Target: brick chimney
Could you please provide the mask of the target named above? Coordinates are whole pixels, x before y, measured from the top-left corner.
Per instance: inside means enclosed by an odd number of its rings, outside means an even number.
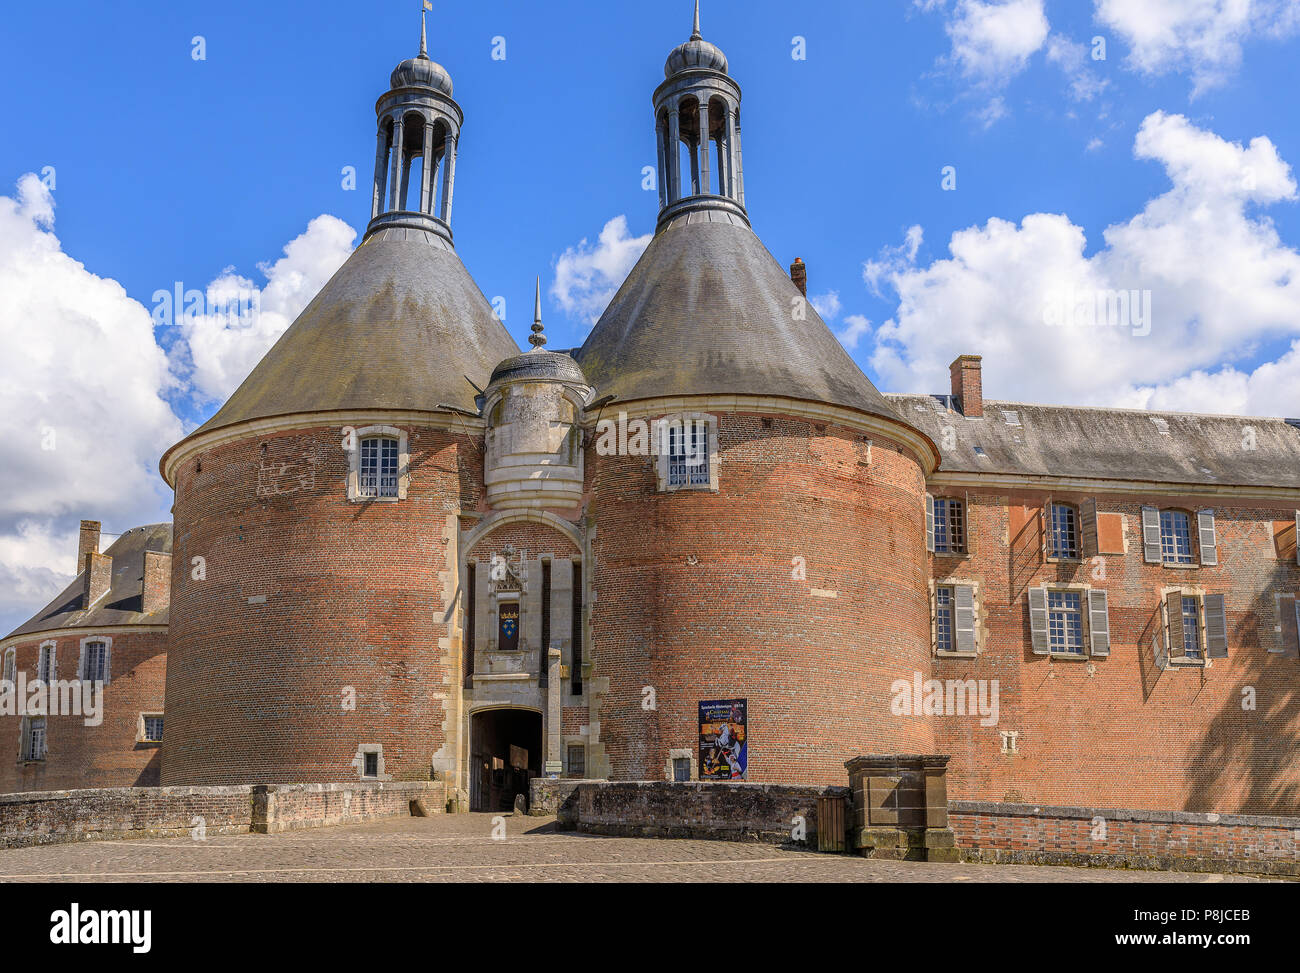
[[[164,610],[169,606],[170,597],[171,553],[147,551],[144,554],[144,566],[142,586],[142,612],[149,614]]]
[[[802,295],[807,296],[807,288],[806,267],[801,258],[796,257],[794,262],[790,267],[790,276],[793,282]]]
[[[83,608],[89,608],[106,595],[110,588],[112,573],[112,557],[94,552],[86,553],[83,565],[84,576],[83,597]]]
[[[101,521],[81,520],[80,525],[80,531],[76,572],[80,573],[83,569],[85,564],[85,558],[88,553],[98,553],[100,540]]]
[[[983,407],[981,365],[981,355],[961,355],[950,365],[951,387],[951,394],[957,400],[958,406],[963,415],[969,418],[983,417]]]

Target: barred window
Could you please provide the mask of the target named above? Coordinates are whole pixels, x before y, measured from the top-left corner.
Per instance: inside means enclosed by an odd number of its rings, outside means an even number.
[[[936,613],[936,650],[940,652],[949,652],[954,650],[954,621],[953,590],[951,586],[938,586],[935,593]]]
[[[1162,556],[1165,564],[1190,565],[1193,561],[1190,527],[1190,515],[1183,511],[1167,510],[1160,513],[1160,527]]]
[[[46,755],[46,721],[44,717],[25,717],[22,735],[22,759],[31,761],[44,760]]]
[[[704,420],[689,420],[680,424],[673,422],[668,424],[668,486],[710,486],[708,423]]]
[[[144,738],[145,742],[161,742],[163,737],[163,729],[164,719],[162,715],[147,715],[143,717],[144,731]]]
[[[1081,602],[1081,594],[1077,591],[1058,591],[1048,590],[1049,645],[1052,652],[1071,653],[1082,654],[1084,650]]]
[[[378,752],[370,751],[364,754],[363,777],[372,778],[378,777]]]
[[[1199,597],[1194,596],[1183,596],[1181,600],[1183,621],[1183,641],[1186,658],[1193,659],[1202,659],[1202,652],[1199,623],[1200,613]]]
[[[1077,514],[1074,507],[1066,504],[1049,504],[1049,524],[1048,555],[1053,558],[1074,559],[1079,557]]]
[[[568,772],[571,777],[582,777],[585,773],[585,748],[581,745],[571,745],[567,747],[568,765]]]
[[[103,642],[96,641],[86,643],[84,647],[84,658],[82,679],[91,682],[106,682],[107,645]]]
[[[386,436],[362,439],[358,483],[358,496],[374,498],[398,496],[398,440]]]
[[[934,551],[938,554],[964,554],[966,547],[965,540],[964,505],[961,500],[946,498],[934,498]]]

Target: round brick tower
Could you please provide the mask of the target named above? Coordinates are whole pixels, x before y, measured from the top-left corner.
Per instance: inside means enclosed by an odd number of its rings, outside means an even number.
[[[934,445],[899,416],[859,369],[751,230],[745,202],[740,137],[740,92],[722,52],[699,34],[698,9],[692,38],[672,52],[654,100],[658,136],[661,210],[655,237],[576,356],[594,389],[586,462],[594,593],[591,615],[593,708],[607,773],[615,779],[733,776],[736,757],[749,780],[843,784],[845,760],[863,753],[933,751],[933,731],[925,717],[893,713],[893,683],[931,672],[923,477],[938,461]],[[701,767],[701,736],[700,703],[745,699],[744,751]]]
[[[378,135],[371,220],[361,244],[214,417],[162,457],[163,476],[175,487],[175,543],[163,785],[429,778],[449,735],[448,696],[457,650],[457,514],[482,496],[482,426],[477,398],[497,363],[519,351],[454,252],[450,225],[455,161],[462,116],[447,71],[428,58],[422,35],[420,55],[399,64],[377,105]]]

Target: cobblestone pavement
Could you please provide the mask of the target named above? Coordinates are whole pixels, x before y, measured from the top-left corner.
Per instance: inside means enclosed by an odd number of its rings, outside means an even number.
[[[268,835],[215,836],[203,841],[180,838],[88,842],[0,851],[0,881],[245,882],[360,882],[806,882],[1204,882],[1251,881],[1239,876],[1012,865],[959,865],[878,861],[781,849],[773,846],[719,841],[618,838],[556,832],[553,818],[505,816],[505,839],[494,839],[492,814],[439,815],[423,818],[405,818]]]

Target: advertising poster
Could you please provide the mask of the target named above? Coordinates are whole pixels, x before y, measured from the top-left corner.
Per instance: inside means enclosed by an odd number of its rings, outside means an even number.
[[[698,705],[700,734],[699,775],[700,780],[745,780],[747,772],[747,699],[701,701]]]

